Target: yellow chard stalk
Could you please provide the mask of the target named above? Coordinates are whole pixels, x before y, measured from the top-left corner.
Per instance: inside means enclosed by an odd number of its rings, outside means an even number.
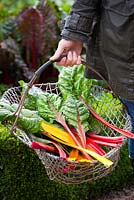
[[[43,131],[42,133],[46,135],[52,139],[56,141],[71,147],[76,149],[82,152],[84,152],[88,154],[100,162],[104,164],[104,166],[108,168],[109,167],[113,164],[113,162],[106,158],[102,156],[101,156],[95,152],[91,151],[93,150],[86,149],[76,145],[75,143],[69,134],[65,131],[56,127],[55,126],[50,124],[47,122],[42,122],[41,127],[42,125]],[[90,160],[91,162],[91,159],[87,159]]]

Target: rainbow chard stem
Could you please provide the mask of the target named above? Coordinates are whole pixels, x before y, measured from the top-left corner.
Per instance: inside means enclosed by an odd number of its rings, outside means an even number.
[[[116,126],[111,124],[106,121],[101,117],[94,111],[91,109],[90,105],[88,105],[88,108],[90,112],[92,115],[93,116],[99,121],[106,126],[111,129],[125,136],[130,138],[134,138],[134,134],[128,131],[121,129]]]
[[[70,129],[65,121],[59,113],[57,113],[55,109],[51,103],[50,101],[49,103],[50,107],[54,114],[56,118],[56,121],[61,124],[64,128],[69,134],[72,138],[75,143],[78,147],[82,147],[82,146],[73,133]],[[82,151],[82,153],[85,157],[86,159],[91,160],[91,158],[87,153]]]
[[[134,140],[134,134],[130,132],[117,127],[118,126],[113,125],[106,121],[101,117],[94,111],[93,110],[89,104],[87,106],[83,99],[81,96],[80,99],[88,109],[92,115],[94,117],[100,122],[109,128],[125,136],[126,137],[133,138]]]

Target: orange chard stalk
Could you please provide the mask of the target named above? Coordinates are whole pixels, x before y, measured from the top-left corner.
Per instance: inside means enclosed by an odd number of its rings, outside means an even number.
[[[59,113],[57,113],[55,109],[54,108],[54,107],[50,101],[49,102],[50,107],[54,114],[56,118],[57,122],[61,124],[71,137],[73,140],[76,146],[77,144],[78,147],[82,147],[81,143],[79,142],[72,132],[68,126],[65,121]],[[89,155],[85,152],[82,151],[82,153],[85,157],[86,159],[90,160],[91,159]]]
[[[42,122],[41,125],[44,131],[42,133],[46,134],[45,135],[47,134],[48,136],[48,133],[50,138],[50,135],[56,137],[54,138],[58,138],[58,139],[63,141],[69,144],[80,146],[81,146],[79,142],[75,137],[71,131],[70,130],[68,126],[67,127],[66,123],[64,123],[67,128],[67,130],[70,132],[67,132],[61,129],[54,126],[55,125],[50,124],[47,122]],[[82,151],[82,152],[86,159],[91,160],[91,157],[86,153]],[[72,134],[73,135],[73,139],[72,136]],[[74,139],[74,137],[75,138],[75,142]]]
[[[51,133],[49,133],[46,127],[44,122],[42,122],[43,133],[44,134],[54,140],[61,143],[76,149],[80,151],[82,152],[80,153],[84,153],[88,154],[97,160],[105,165],[105,167],[110,167],[113,163],[113,162],[106,158],[102,156],[101,156],[95,152],[91,151],[92,150],[85,149],[81,147],[74,144],[74,141],[73,144],[68,142],[69,141],[66,141],[62,140],[62,138],[61,134],[56,133],[55,134],[53,130],[51,130]],[[85,158],[90,161],[90,160],[92,161],[91,157],[90,159]],[[50,125],[49,125],[50,127],[52,126]],[[57,134],[56,135],[56,136],[53,135]],[[48,123],[47,124],[48,126]]]

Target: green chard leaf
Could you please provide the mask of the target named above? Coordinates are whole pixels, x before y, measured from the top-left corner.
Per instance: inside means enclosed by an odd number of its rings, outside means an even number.
[[[12,113],[11,105],[10,102],[3,98],[3,99],[0,100],[0,121],[2,122],[6,120]]]
[[[58,78],[58,86],[64,99],[66,99],[69,94],[72,94],[78,96],[76,97],[82,96],[86,102],[89,96],[89,90],[92,84],[92,80],[90,79],[86,79],[84,76],[84,71],[85,67],[84,65],[80,65],[78,66],[74,66],[71,68],[66,68],[64,67],[61,71]]]
[[[36,133],[41,130],[41,125],[40,125],[43,120],[43,118],[42,118],[38,115],[38,111],[34,111],[27,109],[22,109],[22,110],[18,119],[17,125],[21,128],[28,132],[32,133]]]
[[[64,99],[66,99],[66,98],[68,94],[72,94],[73,92],[73,85],[72,72],[73,68],[66,68],[64,66],[60,72],[59,76],[58,77],[58,86]]]
[[[25,100],[24,105],[25,108],[32,110],[36,110],[37,108],[37,101],[38,95],[42,94],[44,93],[42,89],[37,87],[33,85],[28,92],[28,93]],[[25,82],[21,80],[20,82],[19,80],[19,83],[22,88],[22,95],[23,95],[27,87],[27,83],[25,83]]]
[[[6,120],[12,113],[13,112],[8,111],[10,110],[4,109],[0,109],[0,121],[2,122]]]
[[[40,117],[38,113],[38,111],[32,110],[27,109],[23,107],[20,114],[17,122],[17,126],[22,129],[26,131],[31,133],[35,133],[41,130],[41,126],[40,124],[43,120],[44,119]],[[20,104],[13,104],[12,103],[11,108],[13,114],[17,109],[19,105]],[[15,120],[15,116],[11,116],[13,117],[10,119]]]
[[[51,122],[52,124],[53,122],[56,118],[51,106],[49,105],[52,104],[52,105],[57,112],[60,112],[60,110],[62,103],[62,99],[59,95],[52,93],[45,92],[44,94],[39,95],[37,102],[38,111],[40,116],[47,121]]]
[[[71,95],[69,96],[68,96],[65,102],[64,101],[61,111],[62,109],[62,114],[64,115],[65,119],[69,125],[73,126],[77,131],[79,136],[82,141],[83,145],[85,142],[85,135],[88,130],[89,130],[89,122],[88,124],[89,116],[89,112],[87,108],[88,107],[85,107],[83,103],[78,100],[75,96]]]
[[[9,101],[3,98],[1,99],[0,100],[0,109],[3,108],[8,109],[6,110],[11,110],[11,105]]]
[[[31,113],[28,112],[31,111],[27,109],[27,114],[31,117],[28,117],[22,114],[21,113],[17,122],[17,125],[24,130],[30,133],[36,133],[41,130],[41,122],[44,120],[38,115],[35,116],[35,112],[32,117]],[[26,110],[25,111],[26,113]]]

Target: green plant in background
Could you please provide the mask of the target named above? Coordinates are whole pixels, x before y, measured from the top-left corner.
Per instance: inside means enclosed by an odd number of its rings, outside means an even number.
[[[53,1],[58,5],[56,6],[59,6],[63,13],[64,12],[66,14],[69,12],[70,8],[70,7],[73,3],[73,1],[71,0],[55,0],[57,1]]]
[[[55,1],[51,0],[20,0],[16,1],[14,0],[8,1],[2,0],[0,3],[0,82],[7,84],[11,84],[16,85],[20,79],[24,79],[25,81],[29,81],[37,67],[44,63],[53,53],[57,46],[58,42],[60,38],[60,31],[58,26],[58,22],[69,12],[70,7],[73,2],[69,0],[59,0]],[[52,66],[51,66],[48,71],[40,77],[40,82],[57,81],[58,70]],[[55,77],[53,81],[51,77]]]
[[[0,19],[2,20],[8,17],[17,15],[23,8],[35,5],[37,2],[37,0],[16,0],[18,1],[14,0],[6,1],[5,0],[1,0],[0,5]]]
[[[0,69],[2,76],[0,76],[0,81],[8,84],[10,83],[17,84],[18,80],[23,79],[26,81],[31,79],[32,74],[36,69],[39,66],[52,55],[57,46],[59,35],[58,20],[60,19],[60,15],[58,9],[55,4],[48,1],[42,0],[42,1],[29,1],[29,3],[23,4],[13,4],[16,5],[16,12],[10,13],[10,17],[3,17],[3,20],[0,25],[1,26],[0,35],[2,36],[0,46],[0,55],[2,55],[0,58]],[[11,6],[7,3],[2,5]],[[31,5],[36,3],[36,5]],[[25,7],[25,9],[21,9]]]

